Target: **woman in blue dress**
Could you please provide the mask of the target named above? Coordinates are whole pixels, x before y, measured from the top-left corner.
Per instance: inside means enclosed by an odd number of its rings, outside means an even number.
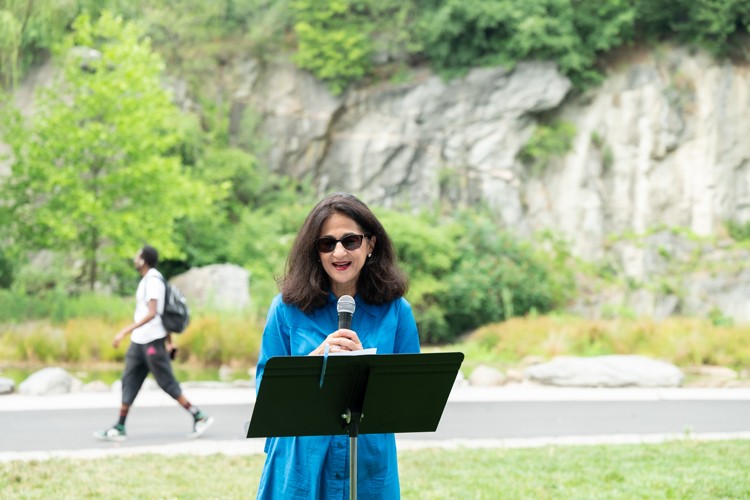
[[[273,356],[306,355],[322,355],[326,348],[331,352],[376,348],[379,354],[418,353],[420,348],[417,329],[411,307],[404,297],[408,284],[406,276],[398,267],[392,242],[379,220],[364,203],[350,194],[336,193],[320,201],[308,215],[296,238],[287,260],[284,277],[280,280],[281,292],[271,303],[263,336],[256,376],[256,392],[260,387],[266,362]],[[348,435],[267,438],[265,449],[267,454],[257,498],[293,499],[349,498],[349,440]],[[395,436],[391,434],[364,434],[357,438],[357,492],[359,498],[392,499],[400,497]],[[354,297],[356,308],[350,329],[338,329],[337,299],[343,295]]]

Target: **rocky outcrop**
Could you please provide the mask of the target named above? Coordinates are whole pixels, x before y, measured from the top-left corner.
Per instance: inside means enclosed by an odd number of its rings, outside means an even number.
[[[684,376],[681,370],[673,365],[665,362],[635,355],[605,355],[607,356],[584,357],[560,356],[549,362],[530,366],[525,370],[524,375],[529,381],[556,386],[579,387],[679,387],[682,383]]]
[[[680,48],[666,47],[652,51],[635,51],[615,62],[602,85],[577,95],[552,64],[540,62],[519,64],[513,69],[476,69],[449,83],[428,72],[419,72],[407,83],[353,89],[340,98],[330,96],[323,86],[289,64],[251,65],[245,80],[239,70],[235,109],[252,110],[261,116],[257,130],[272,145],[266,159],[276,171],[313,178],[321,193],[337,190],[353,191],[373,204],[410,209],[432,206],[437,200],[450,205],[486,204],[494,210],[507,228],[525,237],[548,228],[568,239],[574,255],[590,261],[606,261],[638,288],[637,294],[627,290],[588,305],[574,304],[578,311],[601,311],[604,306],[627,307],[638,315],[661,317],[676,313],[703,315],[715,309],[740,321],[750,321],[748,283],[735,266],[692,275],[682,272],[684,280],[662,290],[637,286],[668,270],[667,258],[695,246],[694,237],[718,234],[725,220],[750,221],[750,143],[745,140],[750,130],[750,74],[749,69]],[[576,129],[570,152],[531,171],[520,159],[520,153],[536,128],[556,120],[570,123]],[[668,231],[650,235],[659,227],[681,229],[689,233],[685,238]],[[713,256],[729,261],[719,250]]]
[[[738,321],[750,321],[750,279],[736,263],[746,261],[748,254],[724,254],[721,247],[705,248],[694,237],[720,235],[724,221],[750,222],[750,95],[750,69],[679,47],[663,46],[653,50],[636,49],[611,61],[603,84],[579,94],[550,62],[526,62],[511,68],[477,68],[449,82],[424,69],[414,69],[409,81],[352,88],[341,96],[332,96],[324,85],[288,61],[233,61],[214,83],[230,96],[230,140],[237,145],[245,136],[268,146],[256,153],[276,171],[313,180],[321,195],[336,190],[352,191],[373,204],[410,210],[433,206],[437,200],[448,206],[489,205],[507,229],[526,237],[548,228],[568,239],[574,255],[589,261],[605,262],[633,285],[630,290],[603,291],[600,297],[583,297],[572,306],[575,311],[594,314],[608,306],[627,307],[637,314],[660,318],[674,313],[704,315],[716,310]],[[576,132],[569,152],[529,169],[520,154],[534,131],[555,121],[569,122]],[[682,267],[682,281],[660,286],[659,276],[686,262],[697,249],[705,260],[733,264],[698,270]],[[28,83],[19,87],[15,101],[28,113],[33,104],[31,89],[50,81],[48,67],[31,72]],[[178,104],[186,110],[195,107],[182,81],[171,79]],[[657,228],[681,228],[687,235],[661,230]]]
[[[358,193],[369,202],[385,206],[429,206],[439,199],[453,203],[470,204],[486,200],[515,225],[523,218],[516,155],[533,131],[536,115],[557,108],[572,86],[551,63],[521,63],[511,70],[502,68],[472,70],[466,77],[447,82],[438,76],[425,72],[418,74],[409,84],[383,85],[355,90],[340,99],[332,99],[325,88],[289,65],[271,66],[253,87],[253,92],[246,92],[238,97],[263,116],[259,131],[276,146],[266,159],[277,170],[296,176],[312,175],[320,191],[344,190]]]
[[[258,131],[272,144],[266,159],[274,169],[294,175],[312,175],[321,191],[343,189],[359,193],[370,202],[386,205],[426,206],[436,201],[489,203],[511,229],[525,233],[552,227],[570,236],[576,255],[590,259],[602,257],[607,236],[628,232],[643,233],[656,226],[688,228],[700,235],[713,234],[727,218],[750,222],[750,143],[744,140],[750,131],[750,73],[746,68],[670,46],[661,50],[637,52],[617,62],[601,86],[575,96],[568,81],[548,62],[521,63],[512,69],[474,69],[465,76],[448,82],[426,71],[416,74],[408,83],[353,89],[342,98],[331,97],[325,87],[289,64],[254,65],[237,72],[236,108],[251,109],[262,116]],[[518,155],[535,128],[553,117],[575,124],[576,135],[570,153],[553,160],[537,175],[527,170]],[[625,248],[619,252],[630,276],[642,275],[644,254]]]

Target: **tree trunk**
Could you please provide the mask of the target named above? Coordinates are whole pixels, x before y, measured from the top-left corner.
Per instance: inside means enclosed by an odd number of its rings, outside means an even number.
[[[97,228],[92,228],[92,234],[90,243],[89,256],[89,287],[92,292],[94,290],[97,278],[97,274],[98,270],[97,265],[98,233]]]

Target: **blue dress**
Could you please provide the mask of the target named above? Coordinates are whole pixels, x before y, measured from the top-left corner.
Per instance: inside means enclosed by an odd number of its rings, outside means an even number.
[[[258,499],[344,499],[349,497],[349,435],[267,438],[265,446],[266,458],[257,495]],[[280,293],[274,299],[269,309],[257,367],[256,392],[260,387],[266,362],[273,356],[307,355],[321,344],[328,335],[338,329],[337,298],[331,293],[326,305],[306,315],[296,307],[283,303]],[[355,296],[356,307],[351,329],[356,332],[364,348],[377,348],[377,354],[418,353],[420,349],[417,328],[410,305],[403,297],[381,306],[367,304]],[[367,434],[358,436],[357,447],[357,492],[360,499],[395,499],[400,497],[395,438],[394,434]]]

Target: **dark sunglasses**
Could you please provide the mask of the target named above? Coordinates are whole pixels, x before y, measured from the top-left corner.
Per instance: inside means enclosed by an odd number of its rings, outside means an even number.
[[[340,242],[345,249],[349,251],[355,250],[361,247],[364,238],[370,238],[366,235],[356,234],[350,234],[338,239],[328,236],[317,239],[315,243],[317,251],[321,253],[328,253],[333,252],[339,242]]]

